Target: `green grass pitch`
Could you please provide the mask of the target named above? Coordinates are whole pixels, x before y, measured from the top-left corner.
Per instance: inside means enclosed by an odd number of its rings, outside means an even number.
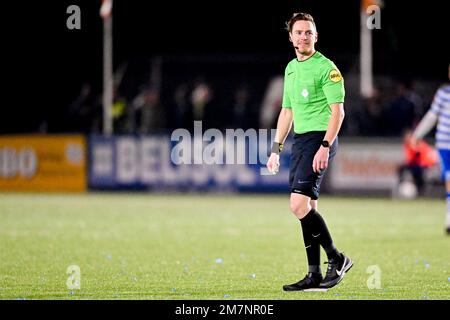
[[[450,237],[444,234],[445,201],[441,199],[429,200],[397,201],[386,199],[342,198],[325,196],[319,202],[319,210],[326,219],[337,247],[354,260],[354,266],[338,286],[326,292],[282,292],[282,285],[296,281],[306,273],[306,258],[299,221],[289,212],[289,196],[247,195],[171,195],[94,193],[77,195],[21,194],[2,193],[0,199],[0,299],[218,299],[222,300],[253,299],[450,299]],[[67,269],[72,264],[80,267],[80,289],[69,289]],[[370,273],[374,265],[379,268],[380,288],[373,288],[375,274]],[[322,250],[322,261],[326,260]]]

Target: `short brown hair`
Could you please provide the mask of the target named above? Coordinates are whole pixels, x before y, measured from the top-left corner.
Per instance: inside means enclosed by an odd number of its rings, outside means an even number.
[[[295,22],[303,20],[304,21],[311,21],[316,29],[316,26],[313,18],[310,14],[306,13],[298,12],[300,13],[294,13],[290,20],[286,22],[286,30],[290,33],[292,32],[293,24],[294,26]]]

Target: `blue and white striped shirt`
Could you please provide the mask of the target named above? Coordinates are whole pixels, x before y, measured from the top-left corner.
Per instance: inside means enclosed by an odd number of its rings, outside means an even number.
[[[439,88],[434,97],[434,99],[430,109],[438,118],[438,123],[436,133],[436,148],[439,149],[450,150],[450,83]]]

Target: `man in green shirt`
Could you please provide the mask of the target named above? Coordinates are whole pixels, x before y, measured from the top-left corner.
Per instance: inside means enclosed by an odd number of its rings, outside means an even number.
[[[277,131],[272,148],[272,152],[267,164],[268,170],[275,174],[278,170],[280,152],[293,123],[295,132],[291,158],[290,181],[291,190],[290,207],[295,216],[300,219],[308,262],[308,272],[305,278],[293,284],[283,286],[284,291],[301,291],[326,290],[338,284],[353,264],[352,260],[336,249],[324,220],[317,210],[317,201],[320,191],[320,185],[329,164],[337,150],[338,141],[337,136],[344,118],[343,104],[345,95],[343,78],[334,63],[315,50],[318,35],[314,21],[311,15],[304,13],[296,13],[286,24],[290,39],[295,49],[296,57],[287,66],[285,72],[283,101],[277,124]],[[320,245],[324,248],[328,258],[328,267],[325,277],[322,276],[320,265]]]

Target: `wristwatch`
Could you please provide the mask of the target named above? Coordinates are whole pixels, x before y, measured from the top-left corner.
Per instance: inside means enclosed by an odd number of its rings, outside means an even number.
[[[323,140],[321,143],[321,147],[322,146],[325,148],[329,148],[330,146],[329,142],[327,140]]]

